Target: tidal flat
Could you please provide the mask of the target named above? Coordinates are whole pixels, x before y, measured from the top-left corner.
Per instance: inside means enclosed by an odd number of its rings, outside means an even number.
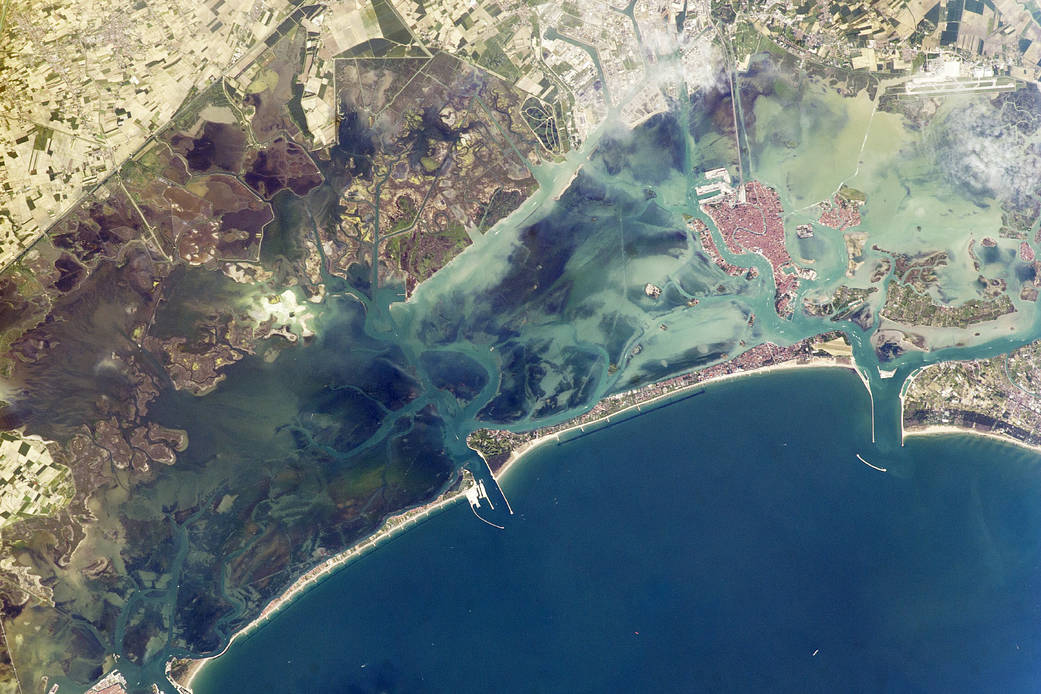
[[[251,692],[261,685],[289,693],[321,691],[677,691],[696,689],[793,692],[950,691],[985,690],[1032,692],[1041,640],[1036,599],[1041,542],[1041,460],[1035,452],[965,435],[910,440],[899,455],[904,475],[883,474],[856,459],[872,453],[867,392],[848,370],[811,369],[756,376],[707,386],[705,393],[557,446],[550,442],[531,452],[502,479],[515,512],[503,532],[475,522],[465,505],[455,505],[337,572],[205,668],[193,684],[196,694]]]
[[[875,442],[859,428],[835,446],[868,450],[900,479],[914,479],[919,465],[900,448],[899,390],[905,376],[926,362],[996,355],[1039,337],[1037,313],[1017,292],[1025,264],[1008,256],[1012,241],[970,245],[975,229],[1001,226],[1013,201],[995,199],[980,176],[970,179],[950,166],[958,157],[956,133],[973,132],[978,102],[953,100],[940,112],[923,117],[880,105],[878,95],[842,96],[821,79],[802,74],[764,79],[744,104],[750,151],[738,154],[724,128],[710,128],[704,109],[723,107],[701,94],[629,132],[611,124],[561,162],[541,162],[531,174],[543,187],[413,292],[387,267],[359,262],[335,276],[322,255],[323,294],[279,285],[287,264],[336,227],[336,161],[324,162],[323,182],[299,198],[277,198],[269,246],[258,249],[266,283],[235,283],[207,268],[181,269],[166,278],[156,307],[158,338],[185,335],[178,356],[187,372],[218,335],[230,334],[242,315],[289,291],[309,330],[290,316],[253,351],[229,348],[218,368],[222,380],[196,394],[156,375],[147,420],[186,433],[189,443],[175,464],[135,475],[99,453],[93,471],[107,481],[91,500],[87,536],[69,562],[54,561],[48,528],[34,532],[18,546],[17,561],[53,588],[53,600],[33,602],[4,622],[20,667],[74,690],[117,663],[135,692],[162,680],[169,659],[211,656],[301,574],[373,532],[388,515],[428,502],[458,482],[462,467],[488,480],[482,461],[464,444],[468,433],[482,427],[526,430],[571,420],[604,397],[728,359],[765,342],[783,345],[833,330],[843,331],[874,397]],[[106,295],[101,282],[63,315],[82,317],[47,325],[47,338],[76,351],[62,366],[19,371],[20,387],[40,393],[43,406],[16,413],[23,421],[52,427],[55,437],[112,413],[104,397],[125,401],[133,387],[120,365],[98,366],[118,349],[148,365],[153,357],[123,325],[126,305],[144,302],[134,288],[133,266],[104,275],[121,293]],[[777,314],[771,264],[754,252],[735,252],[701,207],[696,190],[709,170],[743,159],[751,165],[745,176],[777,190],[794,263],[804,270],[790,320]],[[883,315],[889,281],[900,271],[937,302],[984,298],[973,257],[988,278],[1006,280],[1016,312],[968,329],[894,327]],[[802,310],[805,297],[830,294],[841,286],[876,287],[864,324]],[[842,231],[820,224],[821,208],[845,182],[865,195],[860,228]],[[629,478],[654,479],[654,460],[632,453]],[[551,496],[576,506],[602,484],[587,477],[588,487]],[[696,409],[710,443],[727,431],[708,412]],[[439,518],[391,543],[414,550]],[[438,536],[436,547],[458,547],[483,529]],[[757,499],[779,518],[803,493],[791,488],[791,505]],[[931,250],[946,254],[946,262],[925,268],[913,265]],[[782,129],[784,114],[797,107],[811,120]],[[872,240],[852,254],[847,237],[864,231]],[[674,479],[675,492],[700,493],[693,479]],[[632,439],[650,447],[670,424]],[[794,225],[809,224],[814,238],[796,241]],[[410,683],[420,662],[395,665]],[[807,435],[799,450],[829,451]],[[768,427],[775,410],[768,409],[750,425]],[[792,390],[816,387],[845,387],[811,379]],[[714,251],[691,228],[705,223]],[[879,327],[904,336],[880,344]],[[847,542],[867,527],[846,522]],[[549,491],[536,485],[522,495],[533,500]],[[710,584],[726,574],[690,574]],[[648,517],[655,515],[646,489],[641,498]],[[786,440],[764,432],[763,447]],[[859,398],[851,421],[865,422]],[[371,557],[342,575],[356,577]],[[805,419],[824,416],[807,403]],[[795,532],[773,540],[800,543]],[[720,550],[719,560],[746,561]],[[70,421],[47,420],[60,409]],[[639,537],[613,526],[620,539]],[[734,664],[738,651],[717,654]],[[727,621],[708,622],[721,635]]]

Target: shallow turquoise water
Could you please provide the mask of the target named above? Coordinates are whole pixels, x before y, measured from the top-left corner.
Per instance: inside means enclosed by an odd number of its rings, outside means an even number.
[[[79,692],[101,674],[100,658],[115,653],[133,692],[151,691],[169,658],[215,654],[267,601],[329,553],[340,551],[377,527],[386,515],[436,496],[463,467],[488,474],[464,440],[477,427],[525,430],[571,420],[605,396],[729,359],[767,340],[781,346],[834,329],[845,333],[874,393],[874,446],[860,386],[814,375],[729,387],[533,457],[506,485],[521,513],[500,536],[459,507],[337,577],[250,641],[215,666],[213,691],[472,690],[552,691],[672,689],[894,689],[1025,688],[1034,673],[1017,658],[1035,644],[1036,485],[1028,456],[994,444],[951,439],[900,446],[899,389],[913,369],[936,361],[998,356],[1041,336],[1041,314],[1016,291],[1034,273],[1011,240],[969,254],[969,236],[998,235],[1000,201],[970,185],[966,156],[993,132],[989,98],[953,98],[926,129],[800,74],[781,86],[777,70],[759,63],[740,80],[761,95],[737,106],[751,113],[741,155],[715,116],[733,110],[713,88],[630,131],[606,122],[563,162],[537,166],[538,192],[403,301],[393,274],[360,262],[341,278],[323,271],[326,300],[308,307],[316,337],[287,349],[271,342],[224,371],[225,382],[203,399],[166,389],[148,410],[156,422],[188,431],[191,445],[157,480],[97,497],[98,528],[126,528],[97,533],[69,566],[43,565],[43,583],[58,585],[55,603],[4,626],[22,674],[74,655],[50,683]],[[776,315],[770,266],[762,256],[730,254],[717,228],[710,234],[728,262],[758,270],[758,278],[732,277],[715,266],[687,220],[709,221],[696,202],[705,171],[741,161],[744,174],[776,189],[785,210],[789,248],[805,271],[799,296],[823,301],[841,284],[865,288],[877,262],[905,252],[948,251],[933,298],[955,304],[981,295],[980,277],[1007,280],[1017,315],[962,331],[916,328],[931,351],[875,350],[869,329],[797,312],[789,321]],[[126,347],[94,345],[122,304],[112,303],[76,323],[91,340],[64,343],[71,363],[47,373],[31,388],[39,430],[72,425],[69,412],[89,411],[115,386],[95,356]],[[156,320],[157,336],[192,335],[214,307],[267,304],[267,291],[197,267],[171,275]],[[337,175],[303,199],[282,198],[263,261],[275,268],[321,228],[339,226]],[[795,240],[793,226],[818,219],[816,204],[846,182],[868,194],[859,230],[871,234],[861,270],[848,277],[844,235],[818,225],[811,240]],[[1041,134],[1022,135],[1007,122],[1001,140],[1018,168],[1001,170],[1002,187],[1020,180]],[[91,579],[92,552],[120,569]],[[855,460],[857,451],[891,472],[884,478]],[[885,281],[872,298],[876,309],[884,302]]]
[[[814,371],[754,377],[709,387],[706,392],[564,445],[545,445],[507,475],[503,486],[517,514],[501,532],[477,521],[465,505],[456,505],[328,578],[208,667],[196,681],[196,694],[266,691],[294,692],[909,691],[1036,691],[1041,675],[1041,471],[1038,456],[1000,443],[962,436],[913,439],[898,454],[901,476],[878,473],[855,459],[871,452],[867,392],[848,371]]]
[[[465,443],[467,433],[482,427],[526,430],[572,419],[603,397],[726,359],[767,341],[783,345],[830,330],[844,331],[874,394],[874,448],[867,445],[871,433],[856,434],[865,455],[900,479],[912,479],[917,461],[900,448],[899,388],[914,368],[943,359],[985,358],[1012,350],[1040,333],[1041,313],[1023,312],[1019,321],[1032,323],[1029,332],[990,331],[959,346],[925,352],[906,351],[883,364],[896,375],[886,380],[868,330],[798,312],[789,321],[776,315],[770,266],[762,256],[722,252],[728,261],[759,269],[757,279],[729,276],[712,263],[682,215],[707,219],[690,196],[703,168],[727,163],[721,152],[692,138],[686,111],[653,118],[631,131],[607,129],[566,162],[540,169],[541,190],[402,302],[392,283],[370,293],[332,281],[324,303],[312,307],[315,338],[271,361],[259,354],[227,368],[220,388],[201,399],[169,391],[149,408],[156,421],[189,431],[190,447],[156,485],[139,489],[126,507],[130,518],[151,517],[177,550],[172,553],[146,532],[132,538],[119,557],[137,556],[135,567],[166,566],[167,556],[177,556],[162,591],[130,586],[111,637],[101,633],[96,650],[120,654],[120,667],[136,692],[161,681],[168,657],[199,657],[222,651],[229,636],[247,623],[257,607],[330,552],[338,552],[378,526],[384,516],[438,494],[462,465],[482,477],[488,470]],[[819,280],[806,280],[801,292],[817,292],[844,279],[842,237],[822,230],[813,251]],[[193,314],[193,293],[184,291],[184,310],[167,309],[161,322],[176,333]],[[579,512],[583,522],[608,516],[620,501],[611,495]],[[177,636],[146,653],[144,628]],[[754,418],[742,421],[738,437],[770,430]],[[703,411],[704,432],[735,425]],[[673,480],[661,503],[697,487]],[[583,489],[557,482],[559,499],[578,499]],[[543,546],[555,523],[547,530],[533,529],[532,546]],[[93,611],[97,593],[83,592],[79,610]],[[496,558],[500,565],[529,561],[521,552]],[[618,427],[632,436],[658,418]],[[333,679],[304,685],[324,692],[342,669],[333,668]],[[867,411],[857,415],[857,431],[870,432]],[[181,286],[191,288],[199,271],[182,273]],[[648,282],[663,289],[658,299],[646,295]],[[184,519],[183,530],[172,531],[168,516]],[[819,441],[820,450],[839,450],[835,441]],[[600,484],[592,473],[580,480],[588,487]],[[832,427],[840,437],[849,435],[843,422]],[[562,447],[574,457],[585,443]],[[778,173],[763,180],[773,186],[785,178]],[[726,249],[718,230],[711,231],[717,247]],[[464,687],[450,678],[437,689]],[[567,682],[557,672],[542,683]],[[676,449],[686,453],[692,444],[677,440]],[[726,451],[708,452],[709,458],[725,459]],[[687,619],[693,619],[697,606],[686,605]],[[781,185],[786,210],[794,206]],[[569,684],[579,689],[589,672]],[[423,660],[397,659],[419,668]],[[351,504],[365,503],[363,518]],[[161,606],[170,619],[153,617]],[[231,509],[216,511],[226,497]],[[612,653],[599,645],[591,653]]]

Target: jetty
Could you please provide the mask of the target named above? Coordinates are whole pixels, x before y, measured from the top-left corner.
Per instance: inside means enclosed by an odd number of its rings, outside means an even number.
[[[487,494],[482,480],[469,487],[464,494],[474,515],[483,522],[498,529],[503,530],[504,526],[499,525],[486,519],[477,512],[480,507],[481,499],[487,501],[489,506],[494,510],[494,506]]]
[[[556,437],[556,445],[571,442],[598,432],[615,424],[632,420],[655,411],[703,394],[707,391],[704,387],[693,392],[661,402],[657,402],[662,398],[666,398],[672,393],[667,393],[656,397],[642,403],[635,404],[597,420],[591,421],[576,427],[580,433],[561,440],[559,432]],[[641,409],[643,404],[653,404],[647,411]],[[600,425],[586,432],[585,426],[591,426]],[[611,418],[628,413],[629,415],[618,419]]]
[[[882,472],[887,472],[886,468],[875,465],[864,459],[859,453],[855,455],[861,462],[875,470]]]

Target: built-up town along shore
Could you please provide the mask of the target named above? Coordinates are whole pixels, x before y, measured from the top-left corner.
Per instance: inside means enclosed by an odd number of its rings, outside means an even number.
[[[528,452],[545,442],[563,440],[563,435],[577,430],[579,436],[586,434],[585,428],[609,420],[612,416],[669,401],[695,396],[703,385],[741,376],[759,374],[775,370],[820,367],[856,369],[847,340],[841,331],[832,331],[802,340],[784,348],[768,342],[757,346],[726,362],[602,399],[591,411],[563,423],[519,433],[498,429],[480,429],[468,435],[467,444],[484,458],[498,480]],[[966,433],[988,436],[1041,451],[1041,438],[1005,422],[968,415],[970,410],[979,411],[994,405],[979,393],[1015,395],[1010,401],[1020,418],[1002,412],[1003,420],[1041,422],[1032,394],[1016,388],[1010,370],[1017,376],[1028,371],[1041,382],[1041,342],[1014,351],[1006,364],[1004,357],[973,362],[934,365],[914,375],[902,400],[907,435]],[[286,592],[271,602],[254,621],[233,636],[232,641],[250,632],[307,589],[337,569],[466,496],[475,481],[466,470],[458,483],[429,503],[389,518],[380,530],[346,551],[328,558],[299,578]],[[166,671],[182,694],[190,694],[193,677],[209,659],[170,661]],[[966,402],[952,402],[949,393],[952,385],[971,392],[961,381],[974,380],[980,384]],[[121,691],[118,682],[104,681],[97,687],[116,687],[113,692]],[[111,689],[95,688],[89,694],[107,693]],[[989,389],[983,386],[991,381],[1000,384]],[[1029,401],[1022,407],[1014,407],[1019,400]]]
[[[605,398],[587,413],[562,423],[525,432],[513,432],[501,429],[479,429],[468,435],[467,444],[483,457],[498,478],[527,451],[545,441],[558,438],[566,432],[585,427],[627,410],[633,409],[705,384],[755,372],[760,373],[768,370],[805,367],[835,367],[855,369],[852,357],[842,353],[849,349],[841,332],[834,331],[801,340],[787,347],[780,347],[772,343],[765,343],[752,348],[733,359],[706,368]],[[824,348],[826,343],[832,343],[827,352]]]
[[[1006,354],[984,359],[938,363],[924,367],[910,376],[901,397],[904,435],[967,433],[987,436],[1041,452],[1041,393],[1036,384],[1041,382],[1041,342],[1033,342]]]
[[[835,356],[821,349],[825,343],[845,344],[842,332],[835,331],[805,339],[785,348],[768,342],[753,348],[733,359],[707,368],[606,398],[584,415],[560,424],[522,433],[485,429],[470,433],[466,443],[487,461],[497,479],[528,450],[557,435],[607,418],[622,411],[674,395],[704,384],[754,372],[800,367],[836,367],[855,368],[851,357],[840,354]],[[433,501],[388,519],[377,532],[346,551],[330,557],[304,574],[285,592],[266,606],[256,619],[234,635],[228,644],[252,631],[308,588],[314,585],[335,570],[464,497],[473,482],[473,477],[466,472],[459,482]],[[210,658],[174,660],[167,664],[167,674],[180,693],[190,694],[192,681],[204,664],[219,655]]]

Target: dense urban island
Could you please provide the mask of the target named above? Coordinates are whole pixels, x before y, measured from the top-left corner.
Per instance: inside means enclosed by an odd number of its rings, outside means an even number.
[[[915,433],[974,432],[1041,447],[1041,349],[1037,304],[1041,282],[1041,17],[1033,4],[1011,0],[850,1],[633,0],[625,7],[600,0],[333,0],[319,5],[273,0],[145,3],[5,0],[0,5],[0,681],[0,692],[190,692],[193,674],[232,640],[337,566],[457,499],[484,513],[502,471],[533,445],[575,437],[699,392],[711,381],[777,368],[828,367],[853,370],[873,395],[872,410],[899,407],[899,432],[877,443],[889,455]]]

